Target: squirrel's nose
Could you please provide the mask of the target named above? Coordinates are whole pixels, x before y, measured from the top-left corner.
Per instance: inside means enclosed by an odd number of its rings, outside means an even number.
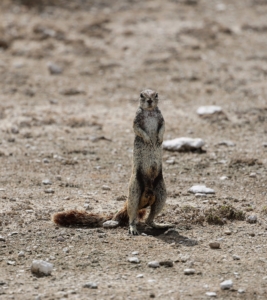
[[[146,101],[149,103],[147,104],[152,104],[153,101],[150,99]]]

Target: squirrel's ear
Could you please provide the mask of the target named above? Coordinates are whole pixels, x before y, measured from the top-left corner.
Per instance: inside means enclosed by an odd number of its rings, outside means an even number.
[[[156,93],[155,96],[156,99],[158,99],[158,93]]]

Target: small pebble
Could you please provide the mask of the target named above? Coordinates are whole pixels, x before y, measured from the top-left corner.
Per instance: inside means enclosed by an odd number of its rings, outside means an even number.
[[[138,251],[134,251],[133,250],[132,255],[138,255],[140,253]]]
[[[47,66],[50,73],[50,74],[54,75],[58,75],[62,73],[63,69],[58,65],[54,63],[50,62],[49,62]]]
[[[231,235],[233,233],[228,229],[227,228],[224,232],[225,235]]]
[[[217,297],[217,294],[214,292],[206,292],[206,295],[210,297]]]
[[[222,108],[220,106],[216,106],[212,105],[210,106],[202,106],[197,109],[197,114],[202,116],[203,115],[211,115],[216,113],[220,113],[222,112]]]
[[[236,255],[231,256],[233,257],[233,260],[240,260],[240,256]]]
[[[103,185],[102,188],[102,190],[108,191],[112,189],[108,186],[106,185]]]
[[[216,242],[212,242],[210,243],[209,244],[210,248],[213,249],[220,249],[220,243]]]
[[[19,132],[19,131],[18,127],[14,126],[11,128],[11,132],[14,134],[18,134]]]
[[[256,215],[252,215],[247,217],[247,222],[251,224],[258,222],[257,221],[257,216]]]
[[[129,256],[128,261],[131,263],[137,264],[141,261],[137,258],[139,257],[130,257]]]
[[[14,261],[8,260],[7,263],[9,265],[16,265],[16,261]]]
[[[145,276],[143,274],[139,274],[135,277],[139,278],[143,278]]]
[[[47,185],[52,185],[52,182],[48,179],[44,179],[42,182],[42,184]]]
[[[184,272],[185,275],[191,275],[195,274],[195,269],[185,269]]]
[[[227,180],[230,179],[226,176],[222,176],[221,175],[220,180],[225,181],[223,180]]]
[[[34,260],[32,263],[31,268],[31,272],[38,275],[50,275],[52,272],[53,268],[53,264],[50,263],[45,261],[39,260]]]
[[[160,266],[171,267],[173,267],[174,263],[173,265],[173,261],[169,260],[165,260],[167,261],[161,261],[159,262]]]
[[[196,194],[198,193],[203,194],[213,194],[216,192],[213,189],[209,188],[208,188],[204,185],[194,185],[196,186],[192,186],[188,191],[188,192]]]
[[[2,236],[0,236],[0,241],[5,242],[7,240]]]
[[[238,289],[238,293],[242,294],[246,292],[245,291],[244,289]]]
[[[249,177],[256,178],[256,173],[251,173],[250,172]]]
[[[43,191],[48,194],[52,194],[56,192],[52,189],[47,189]]]
[[[167,165],[168,164],[172,164],[171,165],[175,164],[175,160],[173,159],[170,159],[166,160]]]
[[[25,252],[24,251],[20,251],[18,254],[18,257],[25,257]]]
[[[50,163],[49,159],[45,158],[43,159],[43,163]]]
[[[233,284],[232,280],[226,280],[220,283],[220,287],[222,290],[226,290],[231,288],[233,285]]]
[[[148,263],[148,267],[152,268],[156,268],[160,267],[160,265],[158,261],[152,261]]]
[[[118,227],[119,224],[120,223],[114,220],[109,220],[103,223],[103,225],[104,228],[114,228]]]
[[[98,287],[98,285],[96,283],[92,282],[87,282],[89,283],[85,283],[83,286],[83,288],[97,289]]]

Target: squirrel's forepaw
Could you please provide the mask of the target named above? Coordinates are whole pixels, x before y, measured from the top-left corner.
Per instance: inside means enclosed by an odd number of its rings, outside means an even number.
[[[130,225],[129,228],[129,234],[132,235],[139,235],[139,232],[137,230],[135,225]]]
[[[152,227],[153,228],[160,229],[171,228],[175,226],[173,224],[169,224],[159,223],[151,222],[146,224]]]

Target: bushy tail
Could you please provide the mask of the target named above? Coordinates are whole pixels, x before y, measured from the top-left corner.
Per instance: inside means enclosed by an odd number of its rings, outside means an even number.
[[[120,211],[115,214],[105,215],[91,213],[87,213],[86,211],[71,210],[57,213],[53,215],[52,219],[54,223],[60,226],[84,226],[92,228],[102,227],[104,222],[108,220],[113,220],[118,221],[120,226],[124,226],[128,225],[129,219],[127,211],[127,201],[124,206]],[[143,209],[138,211],[138,218],[143,219],[146,213],[145,209]]]

